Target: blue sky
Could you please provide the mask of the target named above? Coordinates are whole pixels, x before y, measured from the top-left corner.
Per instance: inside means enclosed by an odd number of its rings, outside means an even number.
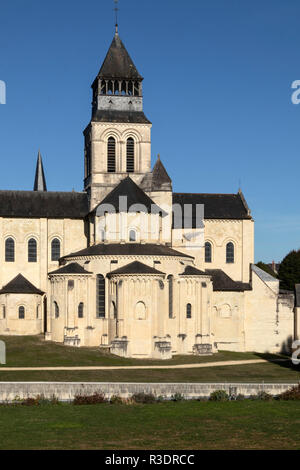
[[[173,180],[174,190],[180,192],[236,193],[240,184],[256,221],[256,260],[278,261],[293,248],[300,248],[300,192],[299,188],[300,166],[300,107],[291,103],[291,83],[300,78],[300,30],[299,26],[300,4],[297,0],[177,0],[120,0],[120,35],[144,80],[144,103],[146,116],[153,122],[152,139],[153,162],[159,153]],[[113,37],[114,29],[113,0],[43,0],[3,0],[1,4],[0,27],[0,79],[7,84],[7,105],[0,105],[0,189],[32,189],[38,148],[42,151],[49,190],[82,190],[83,170],[83,130],[90,120],[91,84],[99,69]]]

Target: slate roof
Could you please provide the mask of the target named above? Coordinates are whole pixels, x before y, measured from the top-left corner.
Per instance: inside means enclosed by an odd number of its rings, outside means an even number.
[[[38,289],[23,276],[24,275],[19,274],[11,281],[7,284],[0,290],[0,294],[8,294],[12,293],[19,294],[35,294],[42,295],[45,293],[44,292]]]
[[[42,159],[40,151],[39,150],[38,155],[36,169],[34,185],[34,191],[47,191],[47,188]]]
[[[187,275],[188,276],[193,276],[206,275],[206,273],[205,272],[200,270],[193,266],[188,265],[187,267],[186,265],[185,271],[179,275],[183,276]]]
[[[132,205],[138,204],[142,205],[146,207],[148,214],[155,210],[156,213],[161,212],[165,215],[165,212],[157,206],[143,190],[128,176],[119,183],[101,202],[98,207],[107,204],[111,205],[117,213],[124,210],[122,207],[120,209],[120,199],[123,195],[127,197],[127,203],[126,210],[130,209]],[[138,210],[134,209],[134,213]],[[95,210],[97,211],[97,207]]]
[[[296,307],[300,307],[300,284],[296,284],[295,287],[295,305]]]
[[[267,283],[269,282],[273,282],[277,284],[279,282],[277,278],[275,277],[276,275],[274,272],[274,276],[273,276],[260,268],[254,264],[252,264],[251,267],[252,271],[254,271],[260,279]]]
[[[88,214],[89,210],[87,193],[67,192],[54,192],[32,191],[2,191],[0,193],[0,217],[16,217],[59,218],[83,218]]]
[[[166,274],[140,262],[136,261],[133,262],[112,272],[108,274],[108,278],[109,277],[113,275],[126,274],[151,274],[160,275],[164,275]]]
[[[77,263],[71,263],[69,264],[64,266],[56,270],[49,273],[49,275],[62,274],[93,274],[90,272],[85,270],[82,266]]]
[[[132,80],[137,79],[142,80],[142,76],[140,75],[124,45],[117,32],[116,33],[111,44],[101,68],[98,74],[97,78],[127,79]]]
[[[234,281],[224,272],[220,269],[206,269],[206,273],[212,277],[213,285],[213,291],[222,291],[235,292],[233,291],[241,292],[252,289],[250,284],[241,282]]]
[[[98,109],[93,112],[92,121],[98,122],[121,123],[128,123],[147,124],[151,124],[151,121],[148,120],[145,115],[143,111],[126,111],[104,110],[100,110]]]
[[[132,243],[126,244],[118,243],[108,244],[103,243],[94,245],[87,248],[63,257],[63,259],[66,259],[74,257],[89,256],[116,256],[120,255],[133,256],[155,256],[182,257],[189,258],[193,259],[193,257],[184,253],[179,252],[169,247],[164,245],[150,244],[144,244]]]
[[[193,214],[188,228],[196,228],[196,205],[200,204],[204,205],[204,219],[236,219],[234,220],[252,219],[248,209],[247,208],[244,203],[240,193],[236,194],[208,194],[178,193],[173,193],[173,204],[179,204],[182,208],[182,213],[184,213],[183,209],[185,204],[193,205]]]
[[[167,172],[160,158],[158,158],[154,166],[152,173],[152,181],[151,190],[156,191],[156,190],[160,190],[166,188],[171,190],[172,188],[172,181]]]

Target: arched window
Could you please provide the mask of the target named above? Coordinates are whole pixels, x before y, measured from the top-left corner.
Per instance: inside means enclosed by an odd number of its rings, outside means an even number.
[[[234,263],[234,244],[231,242],[229,242],[226,246],[226,263]]]
[[[127,158],[127,173],[133,173],[135,170],[135,146],[134,139],[130,137],[130,138],[127,139],[127,154],[126,152]]]
[[[15,243],[13,239],[12,238],[8,238],[5,242],[5,261],[8,262],[14,262],[15,260]]]
[[[59,307],[57,302],[55,300],[54,303],[54,310],[55,318],[59,318]]]
[[[83,318],[84,316],[84,303],[80,302],[82,303],[79,303],[78,308],[78,318]]]
[[[51,260],[54,261],[58,261],[60,257],[60,240],[56,238],[52,240],[51,247]]]
[[[130,229],[129,236],[129,241],[132,242],[136,242],[137,238],[136,231],[132,229],[131,231]]]
[[[173,275],[169,275],[167,279],[168,281],[168,302],[169,318],[173,318],[173,278],[174,280]]]
[[[25,319],[25,308],[22,306],[20,306],[18,311],[19,319]]]
[[[37,243],[35,239],[30,239],[28,242],[28,262],[37,262]]]
[[[212,246],[210,242],[206,242],[205,245],[205,262],[207,263],[211,263],[212,261]]]
[[[109,137],[107,147],[107,171],[110,173],[115,173],[116,171],[116,143],[115,138],[111,137]]]
[[[97,302],[97,317],[100,318],[105,318],[105,280],[103,276],[104,275],[97,275]]]
[[[186,307],[186,317],[187,319],[191,319],[192,317],[192,307],[190,303],[188,303]]]

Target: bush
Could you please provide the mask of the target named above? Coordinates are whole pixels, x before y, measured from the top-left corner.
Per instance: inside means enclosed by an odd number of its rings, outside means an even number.
[[[230,397],[229,396],[225,390],[216,390],[210,394],[209,400],[212,401],[223,401],[221,402],[229,401]]]
[[[156,399],[154,395],[152,394],[139,393],[132,395],[131,400],[136,403],[148,404],[152,404],[156,402]]]
[[[114,395],[110,398],[110,404],[122,404],[124,403],[123,399],[120,396]]]
[[[178,402],[186,401],[185,400],[185,396],[180,393],[175,393],[175,394],[171,396],[171,401]]]
[[[237,401],[241,401],[245,400],[245,396],[242,394],[238,394],[235,399]]]
[[[39,404],[38,399],[36,398],[31,398],[29,397],[27,398],[21,402],[22,405],[27,406],[38,406]]]
[[[108,402],[107,401],[104,395],[100,393],[95,393],[92,395],[88,396],[80,395],[76,395],[73,401],[73,404],[76,405],[93,405],[100,404]]]
[[[273,396],[264,391],[261,391],[254,395],[249,396],[249,399],[253,400],[264,401],[269,401],[273,400]]]
[[[297,385],[288,390],[278,395],[277,399],[282,400],[300,400],[300,384]]]

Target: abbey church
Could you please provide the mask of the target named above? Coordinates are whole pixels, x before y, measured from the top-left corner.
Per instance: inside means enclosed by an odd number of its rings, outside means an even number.
[[[279,281],[254,265],[254,219],[241,191],[235,194],[174,193],[172,182],[160,156],[151,168],[151,123],[143,109],[143,80],[119,36],[117,27],[115,35],[102,66],[92,85],[92,118],[84,132],[84,192],[52,192],[47,189],[41,154],[39,152],[33,191],[0,191],[0,335],[45,335],[46,340],[63,343],[67,346],[107,348],[112,353],[123,357],[168,359],[177,354],[212,354],[220,350],[270,352],[279,352],[298,335],[298,318],[300,310],[293,293],[279,291]]]

